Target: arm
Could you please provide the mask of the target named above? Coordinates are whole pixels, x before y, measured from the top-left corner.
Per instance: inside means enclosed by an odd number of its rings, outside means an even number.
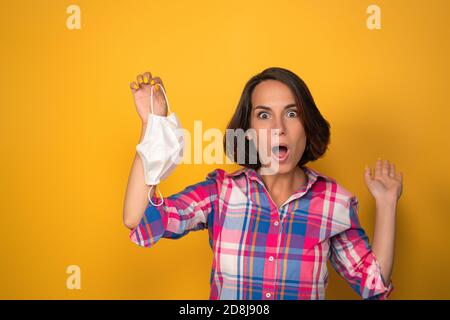
[[[142,160],[136,151],[131,170],[129,175],[127,187],[125,195],[123,211],[123,223],[130,229],[135,228],[139,222],[141,220],[148,203],[148,193],[150,186],[146,185],[144,179],[144,174]],[[141,134],[139,142],[141,142],[144,136],[146,130],[147,124],[143,122],[141,130]],[[152,188],[150,195],[153,197],[155,188]]]
[[[349,213],[350,227],[346,230],[334,236],[330,239],[331,249],[330,262],[334,269],[349,283],[353,290],[359,294],[364,299],[386,299],[393,290],[393,286],[391,282],[385,284],[382,274],[380,264],[370,246],[368,237],[360,224],[358,216],[358,201],[356,197],[352,197],[349,201]]]
[[[395,233],[395,224],[397,203],[402,193],[403,173],[397,173],[394,165],[387,160],[383,161],[379,158],[376,163],[373,175],[372,170],[366,166],[365,173],[365,180],[367,187],[374,198],[376,203],[376,217],[373,244],[372,242],[372,248],[380,264],[382,272],[383,278],[388,282],[391,276],[394,259]]]
[[[135,243],[141,246],[147,247],[151,247],[161,238],[179,239],[191,231],[201,230],[205,228],[210,224],[215,212],[219,205],[219,190],[223,177],[224,171],[219,168],[207,175],[206,180],[200,182],[189,186],[180,192],[163,199],[163,205],[159,206],[148,205],[140,222],[130,233],[130,239]],[[154,195],[152,201],[159,201]]]
[[[372,248],[380,264],[383,278],[388,282],[390,279],[392,271],[394,258],[395,229],[396,203],[382,202],[376,204],[376,220],[374,234],[374,238],[372,244]]]
[[[130,229],[134,229],[142,218],[148,202],[148,193],[150,186],[146,185],[142,160],[136,151],[128,180],[125,196],[123,210],[123,224]],[[143,140],[147,126],[148,121],[148,113],[151,112],[150,103],[150,91],[152,85],[158,84],[164,87],[162,81],[159,77],[152,77],[150,71],[136,77],[136,82],[130,82],[130,90],[133,95],[136,108],[142,124],[141,129],[141,134],[139,144]],[[155,90],[154,104],[153,113],[159,115],[167,115],[167,105],[164,97],[156,85]],[[154,193],[154,187],[151,192],[152,197]]]
[[[369,245],[368,238],[360,224],[357,216],[358,208],[358,201],[356,197],[352,197],[350,201],[350,217],[351,225],[348,230],[332,238],[331,244],[332,250],[331,261],[336,270],[347,279],[353,288],[365,299],[386,299],[394,288],[390,279],[394,257],[395,219],[396,213],[396,204],[402,193],[403,174],[395,172],[395,165],[386,160],[383,164],[378,158],[373,175],[371,170],[367,165],[365,171],[365,181],[369,190],[376,201],[376,219],[373,246]]]

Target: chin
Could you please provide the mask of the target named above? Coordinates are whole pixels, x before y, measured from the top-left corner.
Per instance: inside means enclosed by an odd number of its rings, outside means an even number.
[[[284,164],[279,166],[279,170],[278,170],[280,174],[292,173],[296,171],[295,170],[296,166],[292,164]]]
[[[282,164],[280,163],[275,173],[273,174],[287,174],[295,171],[296,165],[295,165],[291,163],[284,163]],[[269,167],[265,167],[265,168],[267,171]],[[277,166],[275,165],[274,165],[275,167]]]

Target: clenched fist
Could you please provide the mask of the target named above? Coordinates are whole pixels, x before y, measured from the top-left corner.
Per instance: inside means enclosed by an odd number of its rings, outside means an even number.
[[[148,118],[148,113],[152,113],[151,106],[150,95],[153,86],[153,114],[163,116],[167,116],[167,105],[166,100],[160,86],[165,90],[162,81],[159,77],[152,77],[151,72],[144,72],[146,73],[140,74],[136,77],[136,81],[131,82],[130,85],[131,91],[134,97],[134,101],[136,106],[137,111],[141,119],[143,124],[147,124]]]

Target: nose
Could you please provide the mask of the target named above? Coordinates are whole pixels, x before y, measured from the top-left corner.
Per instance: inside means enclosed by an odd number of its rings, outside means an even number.
[[[282,135],[286,135],[286,129],[285,124],[282,118],[281,120],[277,120],[274,126],[273,131],[273,135],[282,136]]]
[[[274,135],[279,135],[277,136],[285,135],[286,133],[284,129],[275,129],[274,131]]]

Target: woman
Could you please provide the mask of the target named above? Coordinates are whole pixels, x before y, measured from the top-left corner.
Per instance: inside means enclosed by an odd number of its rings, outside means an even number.
[[[163,205],[158,207],[148,204],[147,193],[150,187],[145,185],[142,164],[137,154],[129,178],[124,207],[124,223],[131,230],[130,239],[140,246],[151,247],[161,238],[177,239],[194,230],[208,229],[210,242],[214,255],[212,266],[210,299],[324,299],[328,279],[327,260],[363,299],[386,299],[393,289],[390,277],[393,264],[396,206],[402,191],[402,174],[396,172],[394,164],[378,159],[374,172],[367,165],[364,174],[366,184],[376,203],[376,223],[373,242],[369,244],[367,236],[358,219],[358,199],[333,179],[310,168],[306,164],[323,156],[329,143],[330,134],[329,125],[319,112],[305,83],[291,71],[281,68],[269,68],[251,78],[245,87],[235,113],[227,129],[257,132],[246,136],[247,153],[241,162],[242,168],[232,173],[217,169],[207,175],[205,180],[187,187],[183,191],[163,199]],[[146,73],[137,77],[138,82],[131,83],[137,109],[143,123],[141,140],[145,132],[149,102],[150,87],[155,84],[162,84],[161,79]],[[226,134],[224,141],[225,151],[236,161],[237,136]],[[154,114],[166,115],[166,106],[159,89]],[[256,150],[257,161],[250,161],[250,150]],[[267,168],[277,168],[273,174],[262,174]],[[261,132],[270,133],[263,136]]]

